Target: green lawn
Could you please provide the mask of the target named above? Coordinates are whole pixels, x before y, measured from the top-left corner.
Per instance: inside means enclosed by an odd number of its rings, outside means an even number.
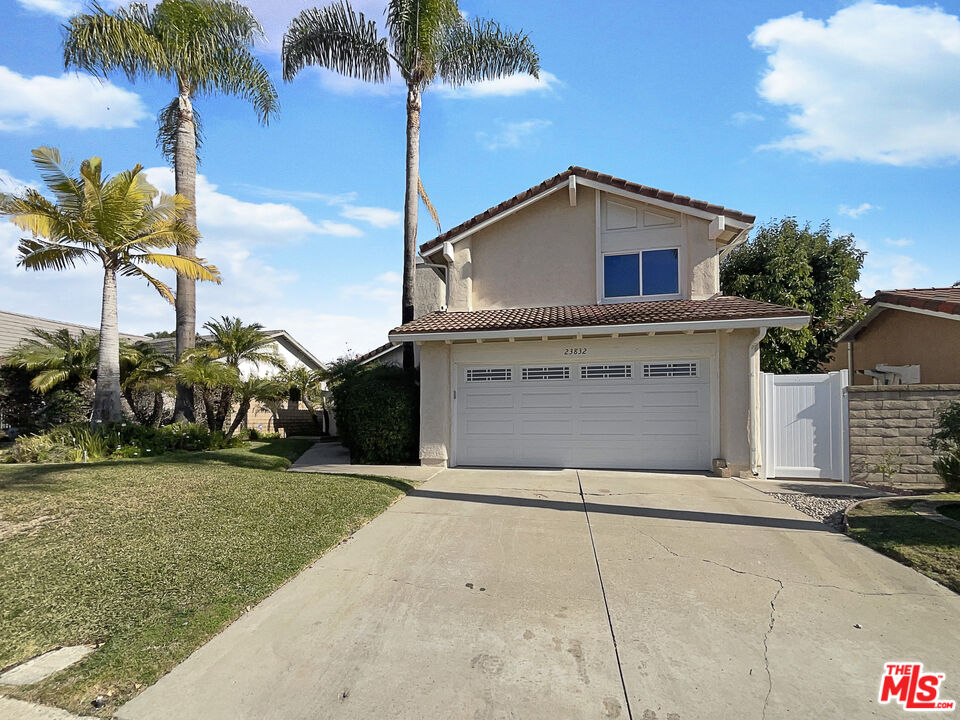
[[[956,592],[960,593],[960,531],[944,524],[923,518],[912,512],[911,505],[919,500],[960,500],[960,495],[943,494],[919,497],[884,498],[868,501],[849,511],[849,534],[858,541],[925,574]]]
[[[0,667],[6,667],[61,644],[102,643],[101,647],[83,661],[41,683],[9,694],[90,714],[110,715],[117,706],[157,679],[236,617],[388,506],[410,488],[396,479],[282,473],[311,443],[292,439],[248,444],[245,448],[91,464],[0,466]],[[95,711],[90,700],[101,694],[112,698],[106,707]]]

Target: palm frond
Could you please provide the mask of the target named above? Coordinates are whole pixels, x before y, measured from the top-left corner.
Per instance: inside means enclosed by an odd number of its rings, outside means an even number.
[[[128,264],[121,267],[120,274],[127,277],[139,277],[145,280],[166,300],[172,305],[175,303],[175,296],[170,286],[133,264]]]
[[[78,261],[82,264],[90,260],[100,260],[95,252],[87,248],[70,246],[41,240],[29,239],[21,239],[18,248],[19,257],[17,264],[31,270],[46,270],[51,269],[59,271],[76,267]]]
[[[76,68],[102,77],[114,70],[121,70],[131,81],[156,75],[167,78],[173,77],[174,67],[169,56],[153,32],[153,18],[147,4],[135,2],[119,8],[112,15],[95,2],[90,6],[90,12],[74,15],[65,27],[63,46],[64,50],[64,64],[67,69]]]
[[[49,369],[37,372],[30,381],[30,386],[33,390],[41,393],[45,393],[51,390],[58,385],[68,380],[70,376],[68,369]]]
[[[72,212],[79,212],[83,205],[84,197],[81,180],[71,176],[70,171],[63,163],[58,148],[42,146],[31,150],[33,162],[45,184],[53,193],[58,204]]]
[[[241,98],[252,104],[261,123],[267,124],[269,120],[278,110],[278,94],[269,73],[260,62],[246,48],[224,47],[211,58],[213,66],[216,70],[201,78],[194,78],[193,81],[198,93],[206,95],[215,91]]]
[[[525,73],[537,77],[540,71],[539,56],[527,33],[504,30],[494,21],[486,19],[477,19],[471,23],[463,22],[451,25],[443,39],[441,49],[436,61],[436,73],[446,82],[455,86],[482,80],[494,79],[518,73]]]
[[[346,0],[340,0],[324,7],[304,10],[292,20],[283,38],[282,59],[284,81],[291,81],[306,65],[318,65],[367,82],[384,82],[390,78],[390,59],[386,38],[381,38],[375,21],[367,19],[362,12],[355,11]]]
[[[174,159],[179,121],[179,97],[174,97],[172,101],[159,112],[157,118],[157,136],[156,145],[166,160],[172,163]],[[193,119],[197,162],[200,163],[200,150],[205,139],[201,114],[195,106],[193,112]]]
[[[143,253],[141,254],[131,254],[129,258],[130,262],[136,264],[147,264],[173,270],[180,276],[195,280],[213,282],[219,285],[222,280],[219,270],[214,266],[207,263],[204,259],[159,253]]]
[[[422,85],[432,79],[442,40],[449,26],[463,22],[456,0],[391,0],[386,7],[386,23],[394,53],[407,81]]]
[[[436,226],[438,234],[442,232],[439,216],[428,195],[427,194],[422,182],[422,179],[418,177],[418,193],[425,205],[430,215]]]

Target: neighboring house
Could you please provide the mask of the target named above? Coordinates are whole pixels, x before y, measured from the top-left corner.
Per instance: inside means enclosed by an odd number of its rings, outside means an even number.
[[[33,328],[51,332],[56,332],[62,329],[67,329],[73,337],[85,333],[99,336],[99,328],[26,315],[4,311],[0,311],[0,358],[7,356],[21,341],[35,337],[31,332]],[[120,333],[120,338],[132,342],[151,340],[145,336],[124,333]]]
[[[890,384],[955,384],[960,382],[960,287],[939,288],[878,291],[868,302],[870,309],[866,316],[840,335],[834,359],[827,369],[849,369],[852,385]]]
[[[362,365],[374,364],[387,365],[402,367],[403,363],[402,350],[402,344],[389,342],[355,358],[357,362]]]
[[[759,342],[768,327],[801,328],[810,317],[798,309],[719,295],[720,258],[746,239],[755,217],[750,215],[577,167],[573,167],[480,214],[421,246],[424,262],[437,265],[440,281],[432,306],[418,306],[418,318],[390,332],[390,342],[414,341],[419,345],[421,388],[420,462],[435,465],[586,467],[708,471],[714,463],[735,473],[760,470]]]

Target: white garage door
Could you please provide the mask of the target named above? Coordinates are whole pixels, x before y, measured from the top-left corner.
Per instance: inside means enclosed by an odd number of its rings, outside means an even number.
[[[705,470],[711,465],[711,421],[708,362],[704,359],[682,360],[523,365],[462,365],[457,367],[456,420],[457,465]]]

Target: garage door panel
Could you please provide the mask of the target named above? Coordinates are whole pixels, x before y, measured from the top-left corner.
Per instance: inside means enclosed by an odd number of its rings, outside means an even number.
[[[583,365],[573,363],[531,367],[508,362],[485,368],[469,368],[458,372],[456,462],[467,465],[627,468],[663,470],[702,470],[710,467],[712,429],[707,360],[677,361],[673,366],[657,361],[657,372],[687,373],[676,376],[644,377],[643,361],[619,362],[620,376],[612,377],[609,367],[583,373]],[[468,377],[481,378],[478,382],[467,382]]]
[[[521,391],[519,406],[524,409],[553,408],[573,408],[573,393],[569,391],[549,392]]]

